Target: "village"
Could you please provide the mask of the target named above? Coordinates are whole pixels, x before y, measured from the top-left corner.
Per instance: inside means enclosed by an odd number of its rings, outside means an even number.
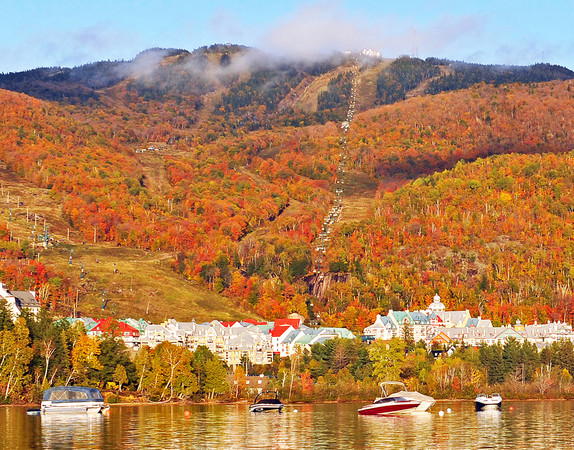
[[[306,350],[310,352],[312,345],[332,339],[354,339],[359,337],[346,328],[305,326],[303,316],[293,315],[288,318],[280,318],[270,322],[247,319],[243,321],[179,322],[172,318],[160,324],[153,324],[142,319],[86,318],[65,318],[70,324],[81,323],[88,336],[98,337],[113,335],[122,339],[127,347],[136,350],[144,346],[153,348],[163,341],[195,351],[200,346],[205,346],[229,366],[236,367],[247,359],[253,364],[265,365],[273,362],[274,355],[288,357]],[[427,309],[422,311],[389,311],[386,316],[378,315],[374,323],[364,329],[360,338],[368,344],[376,339],[387,340],[394,338],[411,339],[415,342],[424,342],[427,348],[434,353],[451,352],[458,346],[504,345],[510,338],[521,343],[525,341],[535,344],[539,351],[546,346],[563,339],[574,341],[574,332],[569,324],[562,322],[549,322],[545,324],[522,324],[519,320],[512,325],[494,327],[490,320],[471,316],[468,310],[460,311],[446,311],[438,293]],[[25,309],[36,315],[41,310],[34,291],[10,291],[0,282],[0,298],[4,299],[13,320]]]

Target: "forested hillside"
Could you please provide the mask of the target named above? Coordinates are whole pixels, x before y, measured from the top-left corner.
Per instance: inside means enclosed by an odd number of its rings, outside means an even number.
[[[156,50],[142,53],[132,62],[101,63],[66,71],[46,70],[0,76],[0,85],[44,99],[0,89],[0,160],[15,177],[44,189],[60,208],[63,224],[51,226],[62,241],[49,244],[80,252],[81,243],[121,246],[154,253],[169,261],[173,274],[207,292],[225,295],[233,306],[269,319],[295,312],[327,325],[347,326],[358,331],[386,310],[425,306],[437,291],[450,309],[467,309],[497,322],[570,319],[573,313],[574,192],[572,179],[574,107],[570,70],[556,67],[512,68],[496,79],[483,67],[449,65],[446,61],[404,58],[391,62],[344,54],[316,64],[265,62],[251,50],[238,46],[214,46],[193,52]],[[73,273],[60,274],[65,286],[45,295],[44,302],[65,315],[81,281],[77,267]],[[11,236],[16,248],[3,264],[29,265],[35,257],[29,232]],[[317,240],[324,227],[324,218],[340,196],[344,213],[334,225],[324,256],[318,259]],[[457,90],[429,95],[423,92],[454,89],[435,84],[464,71]],[[351,201],[362,208],[360,216],[344,216]],[[116,292],[118,305],[129,297],[125,285]],[[10,228],[11,208],[3,209],[3,220]],[[22,280],[12,276],[10,288],[21,288]],[[71,228],[73,238],[68,242],[65,227]],[[117,315],[129,311],[127,300]],[[26,286],[40,286],[41,279]]]

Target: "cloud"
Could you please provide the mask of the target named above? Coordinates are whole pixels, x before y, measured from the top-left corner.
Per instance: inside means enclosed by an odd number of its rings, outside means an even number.
[[[136,51],[141,51],[134,39],[134,35],[115,31],[103,25],[81,28],[68,32],[54,31],[38,33],[21,42],[18,47],[8,49],[4,52],[2,57],[9,61],[18,61],[18,67],[14,66],[13,70],[25,70],[29,68],[52,66],[71,67],[102,60],[131,59]],[[123,45],[118,45],[119,41]]]
[[[539,63],[546,63],[552,61],[555,55],[560,54],[560,48],[557,46],[551,46],[532,39],[515,45],[505,44],[494,49],[493,55],[495,62],[512,65],[521,65]]]
[[[336,2],[323,2],[300,8],[291,16],[287,18],[262,36],[261,42],[257,45],[266,51],[279,53],[286,56],[302,58],[314,58],[318,55],[355,48],[361,42],[361,31],[355,22],[344,19],[345,15]]]
[[[481,15],[468,15],[462,16],[444,15],[435,21],[421,28],[418,38],[418,46],[428,56],[448,53],[452,51],[460,52],[470,48],[476,49],[476,43],[481,41],[485,34],[488,21],[488,17]]]
[[[133,33],[128,34],[100,25],[90,27],[81,28],[63,36],[59,36],[55,43],[53,39],[51,45],[57,49],[61,55],[60,59],[64,65],[70,65],[77,64],[77,61],[88,62],[92,62],[104,59],[121,59],[133,57],[133,49],[136,48],[136,39]],[[66,43],[65,47],[60,46],[62,41]],[[126,50],[130,53],[122,54],[119,52],[126,52]]]
[[[341,7],[338,2],[327,1],[302,7],[292,15],[284,19],[262,37],[258,47],[268,51],[290,56],[311,59],[323,54],[335,51],[373,49],[381,52],[384,57],[395,57],[400,55],[418,53],[430,56],[445,54],[452,49],[459,50],[474,43],[482,37],[489,17],[481,15],[468,15],[462,16],[444,15],[432,21],[416,23],[413,19],[391,14],[377,15],[376,19],[364,16],[351,15]]]
[[[223,39],[227,42],[237,43],[242,41],[246,36],[245,28],[236,16],[227,10],[222,8],[218,8],[210,20],[210,25],[211,31],[215,36],[219,36],[220,39]]]

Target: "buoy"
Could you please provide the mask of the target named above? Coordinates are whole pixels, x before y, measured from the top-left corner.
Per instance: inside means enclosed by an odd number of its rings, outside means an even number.
[[[191,411],[187,410],[184,412],[184,416],[187,418],[191,416]]]
[[[512,407],[511,405],[509,408],[509,411],[513,411],[514,409],[513,405]]]
[[[439,411],[439,416],[443,416],[444,415],[444,411],[440,410],[442,411]]]
[[[451,408],[449,408],[445,411],[448,413],[451,413],[452,412]]]

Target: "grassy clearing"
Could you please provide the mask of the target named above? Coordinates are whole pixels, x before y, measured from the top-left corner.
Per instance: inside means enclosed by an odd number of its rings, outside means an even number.
[[[355,196],[351,196],[349,197],[345,197],[343,204],[343,208],[340,220],[340,223],[356,222],[359,221],[367,220],[372,217],[372,213],[373,199]]]
[[[50,197],[50,192],[46,189],[41,189],[30,183],[19,179],[6,169],[0,168],[0,218],[6,221],[15,241],[19,239],[22,241],[26,239],[30,240],[33,233],[44,233],[44,227],[47,227],[49,233],[59,240],[67,236],[67,224],[62,218],[62,208],[60,204]]]
[[[344,178],[345,185],[344,186],[343,209],[340,221],[343,223],[353,221],[367,220],[372,217],[372,211],[374,199],[377,188],[377,183],[370,179],[367,175],[362,172],[352,170],[346,172]]]
[[[71,279],[79,286],[77,307],[84,316],[102,317],[102,316],[143,318],[157,323],[172,317],[182,322],[194,319],[200,322],[216,319],[223,320],[241,319],[255,316],[231,305],[228,299],[199,287],[175,273],[171,267],[172,255],[105,245],[84,244],[86,245],[63,245],[42,251],[40,259],[52,265],[67,278]],[[73,298],[68,306],[73,311]],[[105,309],[101,308],[105,299]]]
[[[329,81],[337,77],[339,74],[348,72],[351,68],[343,66],[320,76],[316,77],[310,85],[306,86],[304,90],[300,95],[293,105],[293,109],[297,111],[303,111],[309,113],[316,112],[318,105],[318,98],[320,93],[327,90]]]
[[[144,318],[156,323],[172,317],[180,321],[203,321],[216,319],[225,320],[241,319],[256,316],[234,307],[228,299],[195,285],[172,270],[171,262],[174,258],[174,254],[146,252],[141,250],[114,246],[107,243],[94,243],[74,230],[69,230],[68,224],[62,219],[62,210],[57,200],[51,198],[48,190],[39,188],[14,176],[10,172],[0,169],[0,217],[6,221],[14,241],[31,240],[32,233],[43,233],[45,225],[56,244],[45,249],[38,244],[39,260],[54,268],[75,285],[79,286],[77,308],[85,316],[102,317],[106,316]],[[76,299],[70,298],[67,308],[72,313]],[[107,303],[102,311],[102,291]],[[161,170],[159,162],[155,170]]]
[[[364,111],[373,108],[377,102],[377,78],[381,71],[390,65],[393,60],[389,59],[382,62],[373,67],[360,72],[357,89],[357,111]]]

